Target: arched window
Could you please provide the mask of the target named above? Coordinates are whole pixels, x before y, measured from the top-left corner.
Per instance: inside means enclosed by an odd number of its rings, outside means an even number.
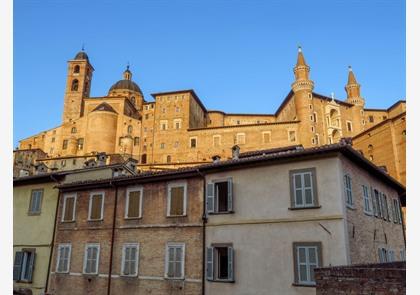
[[[80,71],[80,66],[78,65],[77,64],[74,68],[74,69],[73,73],[79,73]]]
[[[132,133],[133,129],[132,125],[129,125],[127,128],[127,133],[130,134]]]
[[[171,157],[169,154],[167,157],[167,163],[171,163]]]
[[[76,133],[77,131],[76,127],[72,127],[71,129],[71,133]]]
[[[79,81],[76,79],[75,78],[72,82],[71,91],[78,91]]]
[[[142,154],[141,158],[141,162],[142,164],[146,164],[147,162],[147,154]]]

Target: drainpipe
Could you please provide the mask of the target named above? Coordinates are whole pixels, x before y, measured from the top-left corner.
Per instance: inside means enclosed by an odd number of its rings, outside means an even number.
[[[201,294],[204,295],[205,293],[206,263],[205,257],[206,249],[206,233],[205,226],[207,222],[206,209],[206,186],[205,175],[198,169],[197,168],[197,172],[201,177],[203,181],[203,210],[202,219],[203,223],[202,232],[203,239],[202,246],[202,290]]]
[[[113,221],[111,238],[110,255],[109,269],[108,274],[108,278],[107,295],[110,295],[111,289],[111,280],[113,262],[113,258],[114,238],[115,231],[116,217],[117,200],[118,194],[118,188],[111,180],[109,184],[113,187],[115,191],[114,202]]]
[[[54,244],[56,228],[58,222],[57,218],[58,214],[59,202],[61,194],[60,191],[59,191],[57,199],[55,215],[54,222],[53,234],[52,237],[51,246],[49,258],[47,271],[46,282],[44,293],[47,294],[48,294],[48,286],[51,267],[52,256],[55,244],[54,246]],[[52,175],[50,175],[50,177],[54,182],[59,183],[59,181]]]

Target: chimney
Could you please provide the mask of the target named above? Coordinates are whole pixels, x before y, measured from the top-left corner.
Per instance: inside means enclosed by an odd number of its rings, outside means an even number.
[[[134,159],[135,158],[130,158],[126,161],[125,165],[131,170],[136,173],[137,173],[137,166],[138,160]]]
[[[101,152],[96,155],[97,162],[97,166],[102,166],[106,165],[107,156],[105,152]]]
[[[240,151],[240,147],[238,145],[234,145],[232,148],[232,159],[237,160],[239,159]]]
[[[339,144],[342,145],[352,145],[352,138],[350,137],[344,137],[340,139]]]
[[[97,164],[95,159],[90,159],[84,162],[85,166],[85,168],[88,168],[95,167]]]
[[[36,164],[35,165],[35,174],[37,175],[41,174],[49,172],[48,171],[48,167],[43,163],[38,163]]]
[[[220,162],[221,157],[218,155],[216,155],[212,157],[213,163],[217,163]]]

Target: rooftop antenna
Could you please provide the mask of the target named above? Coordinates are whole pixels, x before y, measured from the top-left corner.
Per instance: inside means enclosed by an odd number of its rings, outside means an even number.
[[[84,51],[85,45],[83,41],[82,46],[82,51]]]

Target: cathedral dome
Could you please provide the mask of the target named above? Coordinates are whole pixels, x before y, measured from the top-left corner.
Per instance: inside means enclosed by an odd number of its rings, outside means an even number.
[[[124,70],[123,76],[124,80],[120,80],[114,84],[113,84],[109,90],[109,92],[111,92],[115,90],[129,90],[141,93],[142,95],[142,92],[140,88],[136,83],[131,80],[132,74],[127,65],[127,68],[125,72]]]
[[[83,50],[79,52],[78,52],[75,57],[74,59],[77,60],[89,60],[88,56]]]

